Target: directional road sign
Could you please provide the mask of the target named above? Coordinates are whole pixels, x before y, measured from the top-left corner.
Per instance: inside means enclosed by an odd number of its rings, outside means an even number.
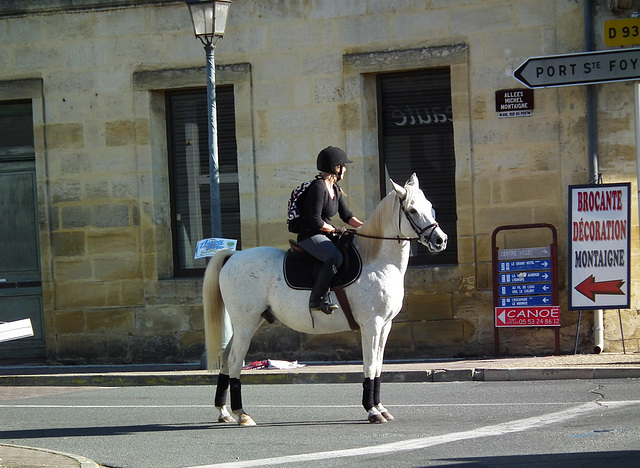
[[[526,295],[547,294],[551,293],[552,289],[551,283],[535,283],[531,284],[524,284],[506,285],[500,286],[500,290],[499,292],[500,296]]]
[[[551,251],[550,247],[546,246],[544,247],[523,248],[511,249],[500,249],[498,252],[498,259],[501,260],[528,259],[531,258],[542,258],[551,256]]]
[[[528,58],[514,73],[514,77],[529,88],[559,87],[564,86],[585,85],[608,82],[640,80],[640,48],[621,49]]]
[[[499,298],[499,306],[502,307],[529,306],[546,305],[552,305],[552,295],[533,295],[531,296],[524,296],[502,297]]]
[[[549,270],[551,267],[551,263],[549,259],[541,259],[537,260],[529,260],[515,261],[499,262],[498,267],[500,272],[516,271],[535,270]]]
[[[504,274],[500,274],[498,280],[499,284],[518,283],[533,283],[547,281],[551,280],[551,275],[550,271],[523,271],[521,272]]]

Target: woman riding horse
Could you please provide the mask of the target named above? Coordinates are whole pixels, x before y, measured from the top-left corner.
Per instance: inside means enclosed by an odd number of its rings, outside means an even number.
[[[330,302],[328,291],[333,278],[343,262],[342,255],[330,237],[344,233],[346,228],[340,226],[336,227],[331,224],[331,218],[337,213],[344,222],[355,228],[359,228],[363,223],[349,210],[343,197],[343,193],[337,182],[343,179],[347,169],[346,164],[351,162],[341,148],[329,146],[319,153],[317,159],[317,169],[321,172],[306,190],[301,219],[301,228],[297,238],[298,244],[308,253],[320,261],[322,265],[310,294],[309,305],[309,310],[320,310],[326,314],[330,314],[339,307]]]
[[[220,359],[220,366],[214,403],[219,412],[218,422],[236,422],[227,409],[227,397],[230,389],[231,409],[240,426],[252,426],[256,424],[243,408],[240,377],[244,360],[254,334],[269,317],[277,319],[284,325],[299,332],[311,334],[334,333],[350,330],[351,326],[344,314],[322,314],[313,318],[303,306],[307,292],[289,287],[284,278],[283,268],[286,251],[273,247],[261,246],[241,251],[219,250],[211,259],[207,267],[203,283],[203,298],[206,348],[209,369],[215,369],[221,348],[222,326],[226,307],[234,332]],[[394,318],[401,310],[404,299],[404,278],[410,255],[410,241],[418,241],[434,253],[443,251],[447,244],[447,236],[436,221],[433,207],[420,188],[417,177],[413,174],[403,187],[390,180],[393,189],[377,206],[356,234],[355,246],[362,258],[362,271],[357,280],[346,288],[354,319],[360,328],[363,358],[363,390],[362,405],[368,413],[368,420],[373,423],[385,422],[394,418],[382,404],[380,388],[384,351]]]

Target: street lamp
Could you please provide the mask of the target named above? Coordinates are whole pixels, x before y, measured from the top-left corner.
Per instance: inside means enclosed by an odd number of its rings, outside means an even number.
[[[217,145],[217,123],[215,93],[215,64],[214,55],[215,45],[218,39],[223,37],[231,0],[187,0],[195,35],[204,45],[207,59],[207,96],[209,160],[210,194],[211,238],[222,238],[221,223],[218,152]]]
[[[209,160],[210,194],[211,238],[222,238],[220,199],[218,154],[217,145],[217,122],[215,92],[215,68],[214,51],[217,40],[223,37],[231,0],[187,0],[195,35],[204,45],[207,59],[207,97]],[[225,308],[221,345],[223,350],[228,344],[232,334],[232,327],[228,314]],[[201,358],[202,363],[206,362],[206,351]]]

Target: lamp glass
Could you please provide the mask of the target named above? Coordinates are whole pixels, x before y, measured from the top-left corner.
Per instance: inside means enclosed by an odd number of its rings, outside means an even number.
[[[230,2],[224,1],[215,1],[215,30],[214,32],[215,36],[221,37],[224,35],[227,19]]]
[[[230,1],[196,1],[187,1],[190,12],[195,36],[204,39],[213,39],[214,36],[219,37],[223,37],[226,24]]]

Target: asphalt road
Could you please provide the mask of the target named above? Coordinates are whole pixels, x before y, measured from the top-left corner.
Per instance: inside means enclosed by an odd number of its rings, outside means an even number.
[[[245,407],[259,425],[251,428],[217,424],[212,404],[214,388],[209,386],[131,387],[99,388],[9,387],[0,390],[0,443],[38,447],[82,455],[108,467],[204,467],[222,463],[228,466],[263,466],[280,463],[298,467],[349,467],[486,466],[545,466],[570,467],[640,466],[640,379],[610,379],[513,382],[389,383],[383,385],[383,402],[397,419],[386,424],[370,425],[360,404],[360,384],[248,385],[242,387]]]

